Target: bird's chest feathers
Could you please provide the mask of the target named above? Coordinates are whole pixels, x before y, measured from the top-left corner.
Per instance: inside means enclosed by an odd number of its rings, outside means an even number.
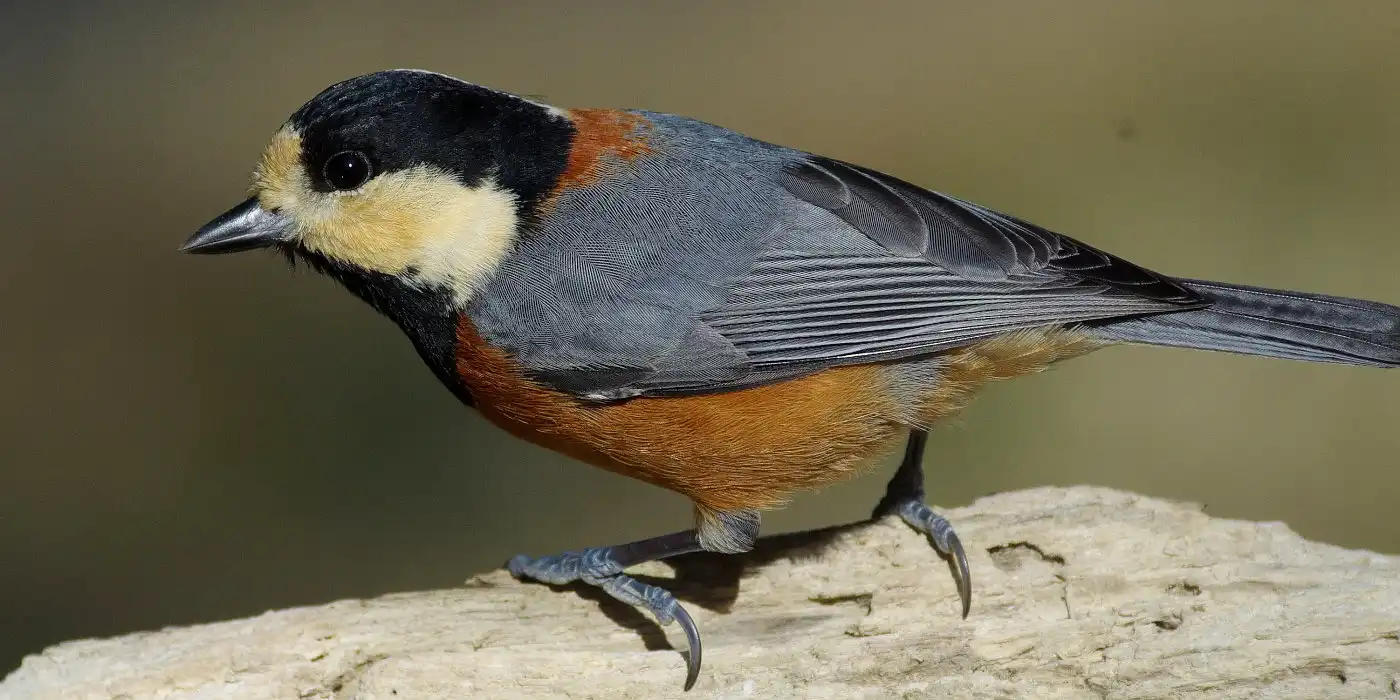
[[[830,370],[806,378],[730,392],[666,398],[639,398],[617,403],[588,403],[530,380],[511,356],[485,341],[465,315],[457,325],[456,374],[484,417],[513,435],[599,467],[672,489],[714,509],[761,507],[776,504],[794,490],[819,486],[848,474],[898,432],[892,417],[897,411],[882,373],[874,367],[853,367]]]

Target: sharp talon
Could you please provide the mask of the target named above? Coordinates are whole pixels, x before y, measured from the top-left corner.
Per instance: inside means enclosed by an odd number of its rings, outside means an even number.
[[[957,586],[964,620],[969,615],[971,604],[971,582],[970,569],[964,548],[949,522],[922,502],[916,501],[906,501],[898,512],[907,524],[930,538],[935,549],[941,554],[949,557],[954,569],[953,573]]]
[[[687,666],[687,674],[683,690],[688,692],[695,685],[701,669],[702,655],[702,648],[700,634],[693,620],[687,611],[681,605],[677,604],[673,608],[672,613],[675,619],[684,631],[688,641]]]
[[[907,524],[930,539],[938,552],[951,558],[962,610],[962,618],[966,619],[970,612],[971,602],[971,584],[970,569],[963,546],[948,520],[935,512],[924,502],[924,480],[922,466],[922,457],[928,436],[926,430],[914,429],[910,435],[903,461],[887,486],[886,492],[875,508],[872,517],[879,518],[897,512]]]
[[[697,681],[701,667],[702,651],[700,633],[689,613],[670,592],[661,587],[641,582],[623,573],[629,565],[661,559],[678,554],[702,550],[697,530],[688,530],[612,547],[597,547],[536,558],[523,555],[514,556],[505,565],[516,578],[560,585],[577,582],[596,587],[619,602],[650,612],[663,627],[677,620],[687,639],[687,671],[684,689],[689,691]],[[757,535],[757,516],[742,521],[756,534],[748,535],[749,539]]]
[[[972,590],[969,565],[962,545],[957,535],[950,530],[947,539],[950,554],[957,568],[957,587],[962,606],[962,618],[966,620],[970,611]]]

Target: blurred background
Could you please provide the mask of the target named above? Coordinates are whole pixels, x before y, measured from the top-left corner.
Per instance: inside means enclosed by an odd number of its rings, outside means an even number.
[[[687,526],[691,513],[682,498],[572,463],[495,431],[438,386],[397,330],[327,280],[289,269],[271,254],[196,259],[174,251],[191,231],[241,198],[260,147],[288,114],[328,84],[373,69],[420,66],[567,106],[623,106],[684,113],[778,142],[863,164],[1036,221],[1164,272],[1400,302],[1400,2],[1290,0],[899,2],[385,2],[170,3],[51,1],[0,5],[0,215],[0,625],[0,674],[51,642],[253,614],[271,608],[453,585],[520,552],[537,554],[627,540]],[[1400,554],[1394,495],[1400,487],[1400,373],[1159,349],[1115,348],[988,391],[959,421],[936,432],[929,462],[934,504],[957,507],[996,490],[1087,483],[1206,503],[1214,515],[1285,522],[1311,539]],[[769,533],[864,518],[894,464],[889,461],[864,478],[799,500],[766,520]]]

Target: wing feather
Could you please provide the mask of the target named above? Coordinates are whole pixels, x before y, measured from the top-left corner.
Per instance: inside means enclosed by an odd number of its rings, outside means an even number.
[[[597,184],[563,192],[551,216],[526,236],[470,313],[487,339],[513,353],[532,374],[562,391],[593,399],[716,392],[775,381],[837,366],[924,356],[1015,330],[1192,309],[1207,305],[1203,297],[1174,280],[1029,222],[853,164],[753,141],[721,128],[675,117],[645,113],[654,126],[649,154]]]

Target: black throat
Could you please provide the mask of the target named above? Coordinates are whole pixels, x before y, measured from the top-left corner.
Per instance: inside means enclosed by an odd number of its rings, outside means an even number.
[[[473,401],[456,370],[457,326],[460,314],[453,306],[449,292],[442,288],[425,288],[408,284],[396,276],[360,269],[304,249],[285,250],[293,261],[300,259],[317,271],[337,281],[359,298],[400,327],[433,373],[459,399],[471,407]]]

